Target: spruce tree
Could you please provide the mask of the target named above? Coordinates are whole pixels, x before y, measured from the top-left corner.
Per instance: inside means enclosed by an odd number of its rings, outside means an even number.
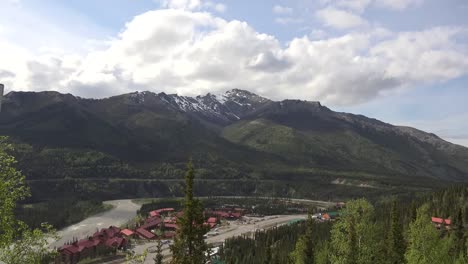
[[[307,264],[313,264],[314,262],[314,242],[313,233],[314,221],[310,212],[309,213],[307,223],[307,227],[304,239],[305,240],[304,259],[304,263]]]
[[[187,167],[187,172],[185,178],[185,194],[183,214],[177,221],[178,228],[174,243],[171,247],[172,255],[173,253],[171,264],[203,264],[206,258],[205,254],[208,248],[203,236],[209,230],[204,224],[203,208],[201,203],[198,199],[194,199],[193,188],[195,174],[191,160],[190,160]]]
[[[455,254],[457,255],[462,254],[464,257],[466,253],[465,251],[465,247],[466,239],[464,235],[464,228],[462,211],[461,207],[458,212],[456,220],[455,241]]]
[[[389,263],[394,264],[398,264],[405,263],[405,259],[404,256],[406,247],[405,242],[403,235],[403,228],[401,222],[400,215],[397,209],[396,201],[394,201],[392,205],[391,214],[390,233],[389,231],[387,242],[387,259]]]
[[[163,262],[162,248],[162,244],[161,240],[159,240],[157,245],[156,248],[156,256],[154,258],[154,263],[157,264],[162,264]]]

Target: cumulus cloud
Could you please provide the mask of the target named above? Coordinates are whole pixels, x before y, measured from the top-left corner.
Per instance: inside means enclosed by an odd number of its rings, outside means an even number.
[[[337,37],[313,40],[306,36],[293,39],[285,45],[273,36],[258,32],[244,21],[228,21],[204,12],[196,12],[185,10],[167,9],[147,12],[137,16],[127,24],[118,36],[103,47],[83,55],[61,54],[48,54],[32,55],[23,50],[0,43],[0,69],[11,72],[8,85],[17,90],[56,90],[86,97],[102,97],[140,90],[195,95],[204,94],[208,92],[217,93],[233,88],[243,88],[274,99],[294,98],[323,101],[328,104],[339,105],[349,105],[363,103],[385,92],[422,83],[438,82],[458,77],[468,73],[468,56],[466,49],[457,45],[457,37],[465,33],[462,29],[444,27],[418,32],[406,32],[398,33],[383,29],[377,29],[360,33],[350,33]]]
[[[347,29],[362,26],[367,24],[367,21],[360,17],[360,16],[348,11],[338,9],[331,7],[327,7],[316,12],[316,17],[324,24],[329,27],[341,29]]]

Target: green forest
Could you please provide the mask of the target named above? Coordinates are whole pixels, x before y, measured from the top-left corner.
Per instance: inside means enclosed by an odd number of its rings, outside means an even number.
[[[318,263],[322,264],[333,263],[347,264],[362,263],[386,263],[393,264],[400,263],[417,264],[444,263],[468,263],[468,248],[466,224],[468,220],[468,185],[453,187],[415,198],[411,200],[393,198],[382,199],[373,205],[365,199],[357,199],[349,201],[341,212],[341,216],[335,223],[327,222],[319,223],[310,217],[307,221],[278,227],[265,231],[245,236],[228,239],[221,248],[218,262],[230,264],[245,263],[278,263],[305,264]],[[441,225],[438,229],[431,221],[432,216],[450,219],[452,222],[450,226]]]

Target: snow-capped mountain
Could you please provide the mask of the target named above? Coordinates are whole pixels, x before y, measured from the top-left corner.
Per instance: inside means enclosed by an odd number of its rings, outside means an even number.
[[[137,92],[130,94],[130,97],[134,103],[142,104],[149,100],[152,101],[157,98],[163,103],[169,105],[172,109],[191,114],[216,123],[224,124],[236,121],[240,119],[244,116],[273,101],[244,90],[238,89],[233,89],[223,93],[225,94],[216,95],[209,93],[203,96],[199,96],[193,97],[162,93],[157,94],[150,92]]]

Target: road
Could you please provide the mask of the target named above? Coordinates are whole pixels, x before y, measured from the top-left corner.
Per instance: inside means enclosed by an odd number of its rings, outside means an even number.
[[[65,242],[73,240],[73,238],[82,239],[95,233],[99,229],[113,225],[114,226],[119,226],[125,224],[129,220],[136,216],[136,212],[140,209],[140,205],[135,204],[130,200],[114,200],[103,202],[113,206],[111,210],[92,216],[78,223],[60,230],[58,233],[61,239],[51,244],[51,247],[61,247]]]

